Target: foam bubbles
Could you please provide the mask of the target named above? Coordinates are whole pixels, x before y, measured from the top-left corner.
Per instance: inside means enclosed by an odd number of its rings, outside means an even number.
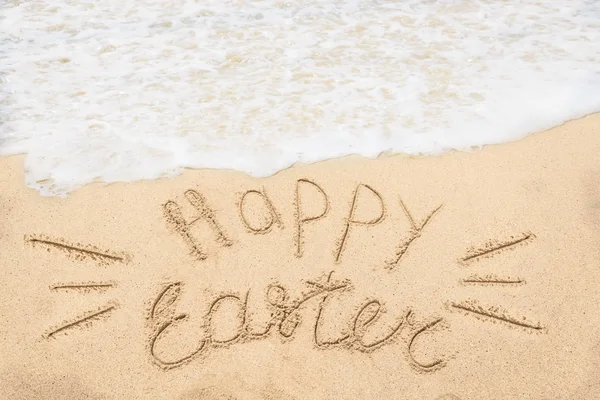
[[[46,195],[63,194],[90,181],[129,181],[178,174],[183,167],[240,169],[256,176],[267,176],[296,162],[311,162],[354,153],[374,157],[385,151],[428,154],[514,140],[600,109],[600,2],[580,0],[517,1],[345,0],[279,1],[169,0],[23,1],[7,0],[0,8],[0,24],[4,33],[0,41],[0,154],[26,153],[26,184]]]

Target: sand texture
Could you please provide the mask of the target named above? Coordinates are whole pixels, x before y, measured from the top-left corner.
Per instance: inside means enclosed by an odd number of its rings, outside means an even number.
[[[600,115],[593,115],[517,142],[437,157],[388,156],[373,160],[351,157],[308,165],[299,165],[262,180],[232,171],[190,170],[173,179],[107,185],[91,184],[64,198],[43,197],[23,185],[23,157],[0,159],[0,399],[268,399],[591,399],[600,397],[600,122]]]

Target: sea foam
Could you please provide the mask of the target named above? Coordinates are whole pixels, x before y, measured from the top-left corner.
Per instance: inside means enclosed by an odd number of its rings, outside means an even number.
[[[432,154],[515,140],[575,118],[600,110],[600,2],[593,0],[487,0],[402,0],[313,0],[287,1],[165,0],[25,1],[5,0],[0,9],[0,154],[26,153],[26,184],[46,195],[62,195],[90,181],[128,181],[176,175],[185,167],[238,169],[256,176],[267,176],[298,162],[311,162],[351,154],[375,157],[385,151],[413,154]]]

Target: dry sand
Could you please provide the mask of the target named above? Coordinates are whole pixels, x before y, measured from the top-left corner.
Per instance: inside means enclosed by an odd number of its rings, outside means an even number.
[[[76,191],[67,199],[45,198],[23,186],[23,157],[0,159],[0,282],[0,398],[5,399],[206,399],[591,399],[600,397],[600,127],[600,115],[593,115],[514,143],[487,147],[480,151],[419,158],[394,156],[371,160],[353,157],[294,167],[262,180],[231,171],[188,171],[174,179],[108,185],[94,184]]]

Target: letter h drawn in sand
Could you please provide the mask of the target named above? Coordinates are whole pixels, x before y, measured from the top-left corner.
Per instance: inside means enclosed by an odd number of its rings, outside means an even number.
[[[117,253],[107,250],[102,250],[95,246],[76,243],[70,243],[61,238],[52,238],[41,235],[26,235],[24,241],[34,247],[42,246],[49,252],[57,250],[67,255],[68,257],[78,261],[89,260],[95,261],[98,265],[108,265],[118,263],[128,263],[131,257],[123,253]],[[44,334],[44,338],[48,339],[56,335],[77,327],[90,326],[94,321],[104,317],[119,307],[117,301],[110,301],[103,306],[97,309],[88,311],[72,319],[66,320],[54,327]],[[115,282],[109,281],[103,281],[99,282],[77,282],[61,283],[50,285],[49,289],[56,292],[58,291],[73,292],[84,294],[94,291],[103,292],[116,286]]]
[[[216,220],[216,215],[213,209],[209,207],[204,196],[196,191],[192,190],[187,190],[184,194],[189,203],[199,212],[199,215],[191,221],[187,222],[184,217],[180,206],[174,201],[170,200],[165,203],[163,207],[165,216],[167,221],[184,240],[189,248],[191,256],[199,260],[205,260],[207,255],[200,243],[194,236],[190,230],[198,221],[205,220],[216,235],[216,241],[227,247],[232,245],[233,243],[227,236]]]

